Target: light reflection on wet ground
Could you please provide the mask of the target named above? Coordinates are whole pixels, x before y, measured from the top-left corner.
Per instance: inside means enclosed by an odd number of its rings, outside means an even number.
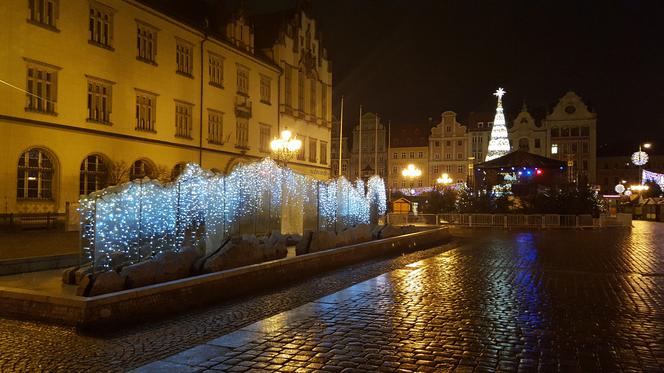
[[[464,231],[463,235],[472,238],[461,248],[416,262],[272,318],[265,327],[255,339],[241,346],[221,351],[200,365],[222,370],[240,366],[261,370],[296,369],[343,369],[378,370],[403,369],[417,371],[464,370],[516,370],[571,371],[664,370],[664,327],[663,310],[664,246],[658,244],[664,237],[664,224],[636,222],[633,230],[559,231],[530,232],[487,230]],[[183,363],[176,356],[170,359],[171,364]]]

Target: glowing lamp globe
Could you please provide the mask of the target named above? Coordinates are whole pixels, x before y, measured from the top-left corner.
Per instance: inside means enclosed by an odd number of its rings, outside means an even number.
[[[648,161],[649,157],[648,157],[647,153],[646,153],[642,151],[637,151],[632,154],[631,159],[632,163],[637,166],[641,166],[645,165]]]
[[[614,189],[617,193],[622,194],[626,189],[624,185],[622,184],[617,184]]]

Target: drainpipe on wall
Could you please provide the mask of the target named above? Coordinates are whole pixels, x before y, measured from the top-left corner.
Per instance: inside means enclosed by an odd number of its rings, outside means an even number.
[[[200,95],[199,122],[199,159],[198,163],[201,168],[203,167],[203,118],[204,94],[204,42],[208,40],[208,35],[207,31],[209,26],[209,22],[207,18],[205,20],[205,26],[204,37],[200,45],[200,56],[201,60],[200,67]]]

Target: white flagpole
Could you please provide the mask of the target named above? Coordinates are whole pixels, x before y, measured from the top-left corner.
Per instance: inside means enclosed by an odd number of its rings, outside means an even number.
[[[338,172],[338,176],[342,176],[342,153],[343,149],[342,145],[343,133],[343,124],[344,102],[344,98],[342,94],[341,101],[341,110],[340,119],[339,140],[339,157]]]
[[[374,165],[374,169],[375,175],[378,175],[378,168],[377,170],[378,164],[378,156],[377,158],[378,152],[378,127],[379,119],[377,114],[376,112],[375,127],[375,139],[374,137],[375,146]]]
[[[359,128],[359,132],[358,153],[358,178],[359,180],[362,176],[362,169],[361,164],[362,164],[361,160],[362,152],[362,107],[360,104],[360,111]]]

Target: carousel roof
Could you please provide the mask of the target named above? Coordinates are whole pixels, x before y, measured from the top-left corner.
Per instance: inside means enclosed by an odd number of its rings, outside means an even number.
[[[545,169],[559,169],[566,166],[566,162],[555,159],[545,157],[520,150],[517,150],[504,156],[482,163],[476,164],[475,167],[479,169],[492,169],[518,167],[536,168]]]

